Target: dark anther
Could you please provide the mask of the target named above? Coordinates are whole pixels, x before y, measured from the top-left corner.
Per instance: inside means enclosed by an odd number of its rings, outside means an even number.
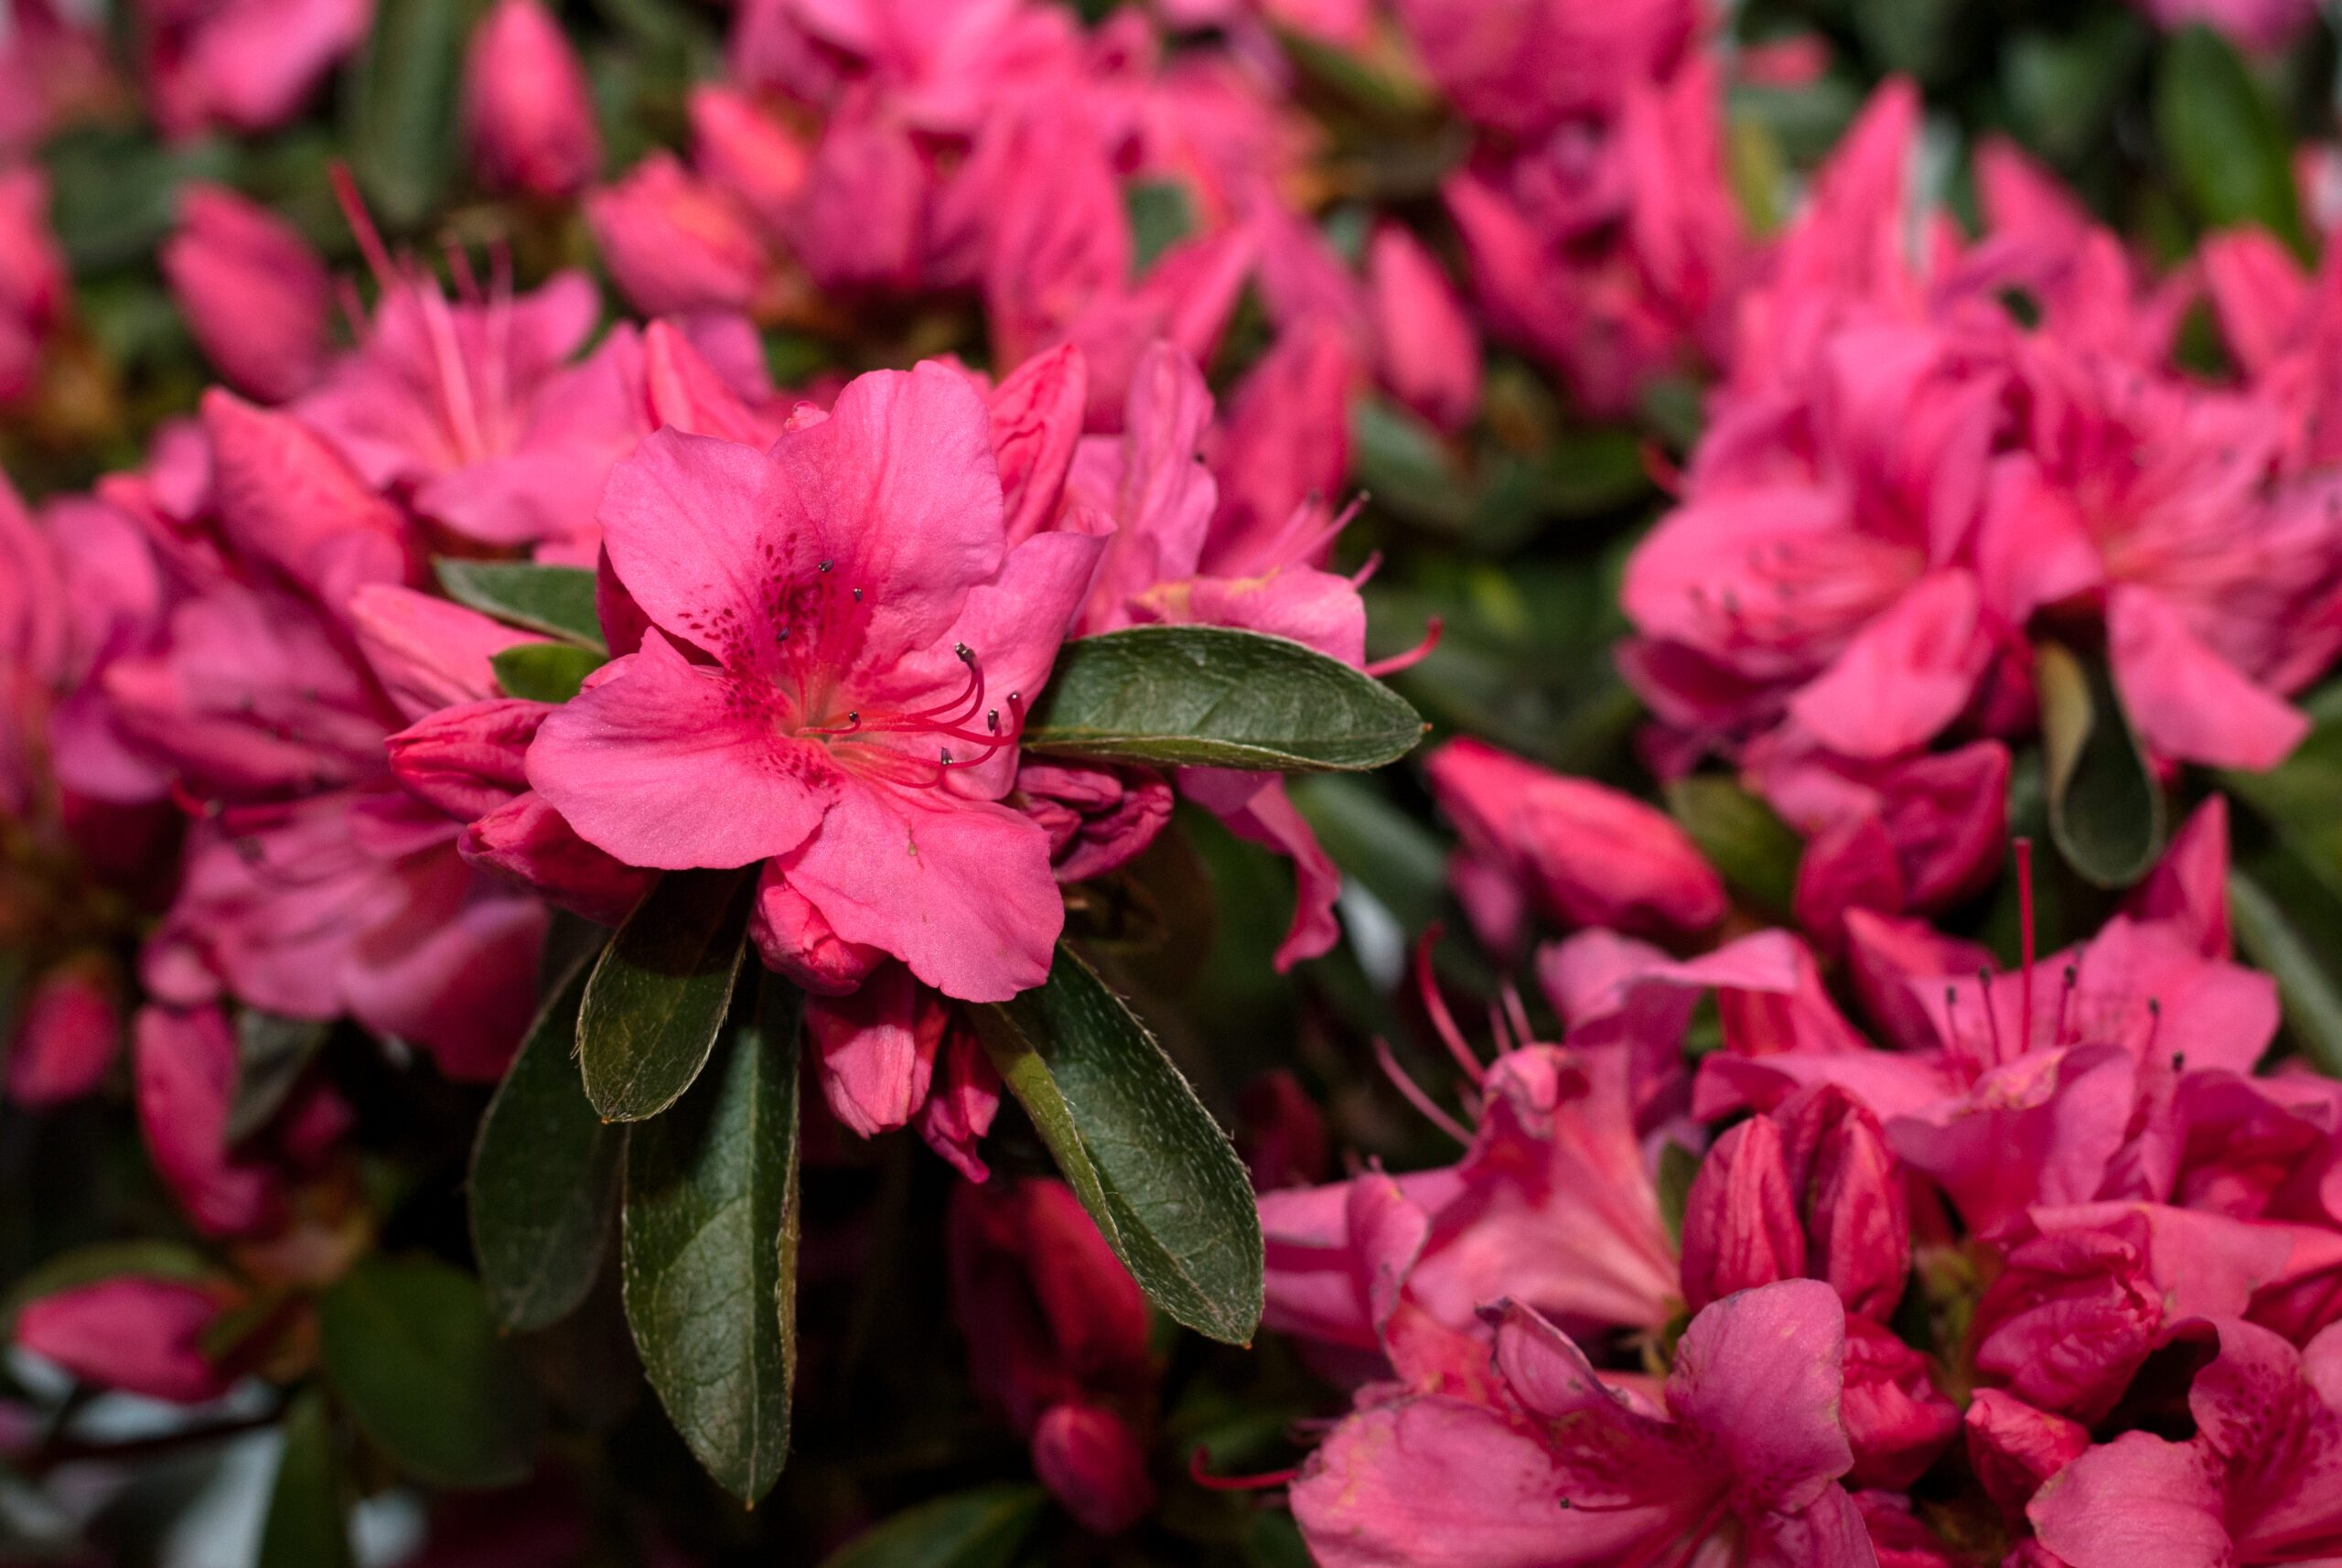
[[[973,651],[965,642],[956,642],[954,648],[955,654],[963,663],[972,662],[974,656]]]
[[[819,563],[817,569],[820,573],[826,574],[831,571],[833,564],[833,561],[825,559]]]
[[[997,732],[999,725],[999,715],[997,708],[987,710],[987,725],[990,731]]]
[[[862,602],[864,596],[863,588],[857,587],[852,590],[852,596],[854,602],[858,603]]]

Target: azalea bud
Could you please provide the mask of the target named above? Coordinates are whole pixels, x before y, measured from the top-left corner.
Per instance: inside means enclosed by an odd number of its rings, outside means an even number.
[[[1031,1446],[1035,1472],[1041,1482],[1087,1530],[1104,1537],[1118,1534],[1146,1517],[1156,1498],[1146,1466],[1146,1455],[1130,1427],[1115,1414],[1098,1406],[1069,1402],[1054,1406],[1043,1413],[1032,1434]]]
[[[295,229],[273,212],[223,187],[196,182],[181,191],[178,228],[161,249],[160,266],[188,328],[205,355],[232,387],[266,403],[284,403],[315,384],[327,362],[333,288],[326,263]]]
[[[2043,1484],[2090,1447],[2089,1432],[2077,1422],[2036,1409],[2005,1391],[1986,1388],[1974,1392],[1965,1417],[1966,1441],[1971,1465],[1984,1490],[2012,1526],[2022,1520],[2026,1506]]]
[[[704,84],[693,89],[689,101],[693,164],[704,177],[738,201],[770,234],[787,233],[805,191],[811,166],[811,153],[798,134],[760,109],[750,97],[725,85]]]
[[[841,1123],[865,1138],[906,1125],[925,1103],[948,1015],[937,1000],[899,963],[882,964],[849,995],[809,997],[805,1010],[806,1033],[813,1048],[825,1101]]]
[[[1928,1467],[1960,1428],[1961,1412],[1930,1381],[1926,1359],[1886,1329],[1863,1317],[1848,1316],[1841,1412],[1855,1458],[1849,1479],[1860,1486],[1906,1487]]]
[[[972,1182],[986,1181],[990,1173],[975,1148],[992,1126],[1000,1103],[1003,1084],[981,1041],[963,1026],[948,1026],[927,1101],[915,1121],[923,1140]]]
[[[96,1089],[114,1058],[123,1029],[116,985],[102,961],[63,963],[40,977],[27,998],[7,1061],[7,1096],[26,1106],[54,1106],[81,1097]]]
[[[1741,1123],[1720,1137],[1703,1161],[1687,1198],[1682,1229],[1682,1280],[1685,1301],[1694,1311],[1736,1292],[1803,1275],[1806,1265],[1806,1245],[1778,1128],[1768,1118],[1759,1117]]]
[[[1433,755],[1428,768],[1434,796],[1457,827],[1466,849],[1481,862],[1502,866],[1548,916],[1573,924],[1679,932],[1702,929],[1724,918],[1727,906],[1721,880],[1678,824],[1653,808],[1591,781],[1558,775],[1475,739],[1451,740]]]
[[[1903,1294],[1909,1266],[1909,1220],[1903,1173],[1888,1149],[1877,1117],[1834,1089],[1806,1102],[1815,1107],[1821,1125],[1813,1144],[1809,1175],[1803,1182],[1810,1272],[1836,1287],[1850,1311],[1883,1322],[1891,1316]]]
[[[494,699],[446,708],[391,736],[386,743],[390,769],[406,791],[455,819],[467,823],[488,816],[526,791],[525,759],[527,746],[549,709],[548,705],[514,699]]]
[[[43,1296],[26,1305],[16,1319],[16,1344],[91,1383],[174,1403],[199,1403],[225,1393],[230,1380],[204,1356],[200,1341],[223,1307],[217,1289],[178,1280],[123,1275]]]
[[[999,467],[1006,511],[1005,542],[1011,549],[1055,521],[1081,432],[1088,392],[1087,361],[1079,349],[1069,343],[1028,360],[1004,380],[988,400],[994,450]]]
[[[671,153],[653,154],[616,183],[595,189],[585,198],[586,214],[607,267],[622,294],[648,314],[671,314],[704,309],[740,310],[750,306],[760,290],[768,264],[764,244],[728,199],[712,185],[693,177]]]
[[[2038,1237],[2015,1248],[2006,1268],[1978,1301],[1974,1328],[1977,1370],[2030,1404],[2090,1423],[2106,1412],[2161,1337],[2165,1317],[2161,1295],[2137,1247],[2109,1231],[2090,1230]]]
[[[466,114],[477,165],[484,183],[492,188],[547,199],[567,196],[586,187],[600,167],[601,145],[586,80],[567,38],[538,0],[498,0],[473,33],[466,68]]]
[[[656,880],[656,873],[626,865],[578,836],[564,818],[534,792],[518,796],[469,824],[457,845],[465,859],[537,889],[553,905],[605,925],[618,925]]]
[[[840,938],[819,909],[788,884],[784,874],[769,862],[761,874],[749,931],[767,966],[817,996],[850,995],[868,979],[886,956],[880,950]]]
[[[1479,351],[1473,328],[1445,273],[1423,244],[1406,229],[1388,223],[1379,228],[1369,246],[1367,261],[1370,306],[1380,376],[1403,403],[1443,429],[1455,431],[1468,424],[1479,402],[1481,373]]]
[[[1168,782],[1148,768],[1026,762],[1018,768],[1015,803],[1049,836],[1053,869],[1059,882],[1075,882],[1112,872],[1143,853],[1170,819],[1175,799]]]
[[[818,285],[832,290],[908,289],[919,282],[923,218],[930,200],[930,173],[906,127],[867,114],[833,118],[816,149],[796,224],[797,252]]]

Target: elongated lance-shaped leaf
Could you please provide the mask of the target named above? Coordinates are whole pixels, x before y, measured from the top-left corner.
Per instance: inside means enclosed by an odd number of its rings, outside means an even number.
[[[292,1401],[282,1423],[283,1444],[264,1519],[255,1568],[347,1568],[353,1561],[328,1400],[322,1388],[313,1384]]]
[[[626,1129],[604,1122],[586,1096],[572,1052],[592,957],[574,962],[537,1017],[482,1119],[473,1151],[468,1188],[470,1225],[484,1290],[499,1319],[511,1329],[540,1329],[569,1315],[589,1294],[600,1271],[617,1210]]]
[[[593,652],[607,652],[597,613],[595,573],[582,568],[506,562],[479,562],[441,557],[433,564],[440,583],[451,598],[510,625],[543,633]]]
[[[1406,700],[1366,674],[1299,643],[1265,634],[1207,626],[1150,626],[1078,639],[1062,646],[1050,681],[1022,736],[1025,747],[1044,753],[1178,766],[1206,766],[1260,771],[1361,770],[1383,766],[1413,749],[1424,726]]]
[[[1249,1344],[1263,1307],[1263,1243],[1249,1177],[1227,1136],[1142,1023],[1071,949],[1061,945],[1047,983],[1009,1003],[976,1010],[986,1049],[1112,1247],[1152,1301],[1176,1320],[1223,1343]]]
[[[2145,874],[2160,853],[2166,827],[2163,794],[2102,662],[2088,662],[2056,643],[2045,643],[2036,650],[2036,682],[2040,702],[2051,836],[2082,878],[2102,888],[2123,888]]]
[[[489,1487],[512,1484],[527,1475],[535,1459],[542,1411],[534,1389],[499,1332],[476,1280],[434,1258],[371,1256],[361,1260],[318,1298],[323,1367],[335,1391],[367,1437],[406,1469],[434,1486]]]
[[[717,1058],[700,1085],[671,1113],[633,1132],[627,1155],[622,1251],[625,1309],[646,1374],[674,1425],[709,1474],[727,1491],[752,1504],[769,1488],[787,1458],[795,1355],[795,1294],[800,1219],[798,1069],[800,996],[780,977],[762,973],[736,1012]]]
[[[593,972],[581,1007],[576,1039],[585,1090],[595,1109],[608,1121],[636,1121],[656,1116],[676,1101],[699,1076],[726,1017],[742,959],[755,882],[753,869],[667,872],[621,926]]]

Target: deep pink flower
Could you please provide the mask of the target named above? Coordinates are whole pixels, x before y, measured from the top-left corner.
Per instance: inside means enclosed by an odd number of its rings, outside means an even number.
[[[231,386],[263,403],[283,403],[314,385],[327,363],[333,287],[324,262],[294,228],[267,209],[221,186],[196,183],[181,190],[178,229],[161,249],[160,264],[191,334]]]
[[[718,188],[689,173],[671,153],[655,153],[613,184],[596,188],[585,199],[586,216],[618,290],[640,310],[650,313],[747,309],[766,289],[770,264],[764,242],[741,210]]]
[[[1470,119],[1532,139],[1565,121],[1614,114],[1634,83],[1661,79],[1671,72],[1701,31],[1703,13],[1689,0],[1638,0],[1616,7],[1590,6],[1566,0],[1401,0],[1396,12],[1433,76]]]
[[[1873,1568],[1875,1559],[1860,1511],[1840,1482],[1854,1461],[1839,1410],[1846,1340],[1843,1314],[1834,1294],[1815,1282],[1789,1282],[1725,1298],[1697,1316],[1683,1335],[1660,1404],[1606,1384],[1571,1339],[1527,1307],[1509,1306],[1496,1333],[1495,1370],[1500,1388],[1485,1401],[1429,1394],[1370,1404],[1340,1423],[1293,1487],[1295,1512],[1316,1561],[1329,1568],[1560,1568],[1681,1560],[1728,1564],[1796,1563],[1812,1568]]]
[[[2212,1568],[2321,1561],[2342,1552],[2342,1494],[2335,1485],[2337,1456],[2342,1456],[2342,1413],[2337,1411],[2342,1333],[2330,1328],[2299,1350],[2263,1327],[2224,1318],[2212,1325],[2218,1356],[2197,1373],[2187,1399],[2196,1434],[2181,1443],[2143,1431],[2128,1431],[2084,1454],[2047,1481],[2027,1509],[2044,1547],[2074,1568]]]
[[[231,1380],[205,1355],[201,1343],[208,1329],[231,1303],[228,1293],[219,1286],[159,1277],[121,1275],[43,1296],[25,1305],[16,1318],[15,1343],[93,1384],[176,1403],[201,1403],[225,1393]]]
[[[1112,872],[1143,852],[1170,819],[1174,796],[1169,783],[1151,769],[1095,765],[1026,761],[1016,775],[1015,801],[1049,836],[1056,875],[1061,882],[1075,882]]]
[[[1063,918],[1044,832],[997,800],[1013,782],[1015,735],[1088,583],[1098,546],[1081,535],[1046,533],[1005,550],[1000,487],[984,407],[958,374],[929,365],[911,373],[876,373],[850,383],[829,415],[808,420],[768,451],[661,430],[615,469],[600,514],[610,564],[653,628],[540,728],[528,754],[528,781],[586,840],[632,865],[662,868],[751,865],[805,901],[836,938],[899,957],[923,983],[964,1000],[1002,1000],[1042,980]],[[768,961],[787,969],[791,953],[768,950]]]
[[[405,497],[418,514],[485,544],[530,545],[568,564],[590,564],[596,538],[595,510],[610,467],[648,430],[640,338],[630,328],[617,328],[582,361],[572,358],[594,328],[598,307],[592,285],[579,273],[561,273],[531,294],[516,296],[501,283],[486,297],[449,303],[428,274],[378,259],[383,290],[364,344],[332,366],[323,383],[295,408],[300,419],[327,438],[373,488]]]
[[[479,171],[489,186],[547,199],[571,195],[588,183],[598,170],[602,147],[585,73],[566,37],[539,0],[498,0],[475,28],[467,60],[465,86],[467,129]]]
[[[1701,931],[1721,920],[1727,908],[1722,882],[1681,828],[1663,813],[1603,786],[1558,775],[1467,736],[1440,746],[1427,764],[1434,794],[1462,836],[1457,881],[1476,892],[1486,882],[1511,888],[1520,904],[1565,924],[1666,932]],[[1483,939],[1500,950],[1518,946],[1518,922],[1491,918],[1482,930]],[[1502,914],[1507,901],[1480,895],[1466,897],[1476,915]]]
[[[1419,240],[1404,229],[1388,223],[1378,230],[1370,243],[1367,259],[1370,306],[1378,349],[1379,373],[1402,402],[1441,428],[1454,430],[1467,424],[1478,406],[1481,375],[1479,349],[1475,331],[1445,273]]]
[[[1983,1389],[1974,1391],[1964,1418],[1969,1461],[1987,1494],[2012,1524],[2021,1520],[2025,1509],[2042,1484],[2090,1447],[2089,1431],[2074,1421],[2036,1409],[2000,1389]]]
[[[1030,1440],[1037,1477],[1082,1524],[1097,1534],[1117,1534],[1148,1513],[1155,1499],[1141,1436],[1151,1424],[1155,1374],[1149,1348],[1150,1316],[1144,1299],[1073,1193],[1058,1180],[1030,1179],[961,1185],[953,1191],[948,1226],[953,1303],[971,1351],[971,1371],[978,1386]]]

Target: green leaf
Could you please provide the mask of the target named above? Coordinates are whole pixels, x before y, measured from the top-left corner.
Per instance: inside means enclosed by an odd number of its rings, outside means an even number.
[[[1665,788],[1669,809],[1711,865],[1760,912],[1779,920],[1791,914],[1798,866],[1804,849],[1803,840],[1766,802],[1726,776],[1697,775],[1672,781]]]
[[[376,217],[395,231],[414,229],[437,210],[454,172],[461,57],[478,7],[472,0],[381,0],[375,12],[373,27],[351,78],[348,126],[350,166]]]
[[[1178,1322],[1223,1343],[1248,1344],[1259,1322],[1263,1301],[1263,1244],[1248,1175],[1226,1135],[1144,1026],[1073,950],[1061,945],[1044,985],[975,1014],[989,1054],[1108,1241],[1150,1299]]]
[[[330,1023],[293,1018],[248,1006],[240,1014],[237,1024],[238,1076],[225,1126],[225,1138],[231,1144],[243,1142],[272,1120],[330,1034]]]
[[[2085,662],[2062,646],[2048,642],[2038,647],[2036,663],[2051,833],[2068,864],[2087,881],[2102,888],[2126,887],[2146,873],[2160,853],[2165,832],[2164,798],[2102,661]]]
[[[322,1390],[313,1385],[291,1402],[282,1424],[283,1444],[264,1520],[255,1568],[348,1568],[353,1560],[334,1451],[329,1409]]]
[[[1420,819],[1394,804],[1373,779],[1323,774],[1295,781],[1291,797],[1336,865],[1371,892],[1409,931],[1419,931],[1437,919],[1447,888],[1447,850]]]
[[[607,1121],[638,1121],[659,1115],[684,1093],[704,1066],[729,1007],[742,956],[756,879],[751,867],[734,870],[667,872],[628,918],[596,966],[585,994],[576,1036],[585,1090],[594,1107]]]
[[[558,641],[519,645],[500,650],[490,659],[500,687],[511,697],[550,703],[563,703],[576,696],[585,680],[608,660],[604,654]]]
[[[2278,983],[2285,1026],[2323,1073],[2342,1078],[2342,980],[2332,968],[2333,941],[2342,922],[2342,911],[2304,870],[2265,858],[2261,865],[2230,869],[2228,884],[2229,913],[2239,950],[2255,966],[2270,973]]]
[[[626,1132],[603,1122],[586,1098],[572,1055],[590,962],[576,963],[539,1015],[482,1119],[471,1160],[468,1196],[471,1232],[484,1291],[500,1321],[517,1330],[540,1329],[565,1316],[586,1297],[597,1277],[617,1209]]]
[[[1148,626],[1069,641],[1061,649],[1050,683],[1024,734],[1023,746],[1037,752],[1157,764],[1279,771],[1360,770],[1380,767],[1405,755],[1420,741],[1423,723],[1413,707],[1380,682],[1295,641],[1258,633],[1206,626]]]
[[[2342,814],[2335,806],[2342,798],[2342,718],[2324,711],[2333,700],[2331,691],[2313,696],[2308,705],[2315,725],[2285,761],[2264,772],[2224,771],[2219,777],[2220,786],[2266,819],[2306,867],[2338,897],[2342,897]]]
[[[508,624],[543,634],[596,652],[607,652],[596,606],[596,576],[592,571],[572,567],[440,558],[435,562],[435,575],[451,598]]]
[[[907,1509],[861,1535],[825,1559],[820,1568],[1010,1568],[1040,1521],[1047,1497],[1037,1487],[1022,1484],[1001,1484],[978,1487],[933,1499]]]
[[[799,995],[786,982],[767,973],[705,1082],[670,1114],[634,1132],[628,1149],[622,1250],[625,1308],[646,1374],[673,1423],[705,1469],[725,1489],[751,1505],[769,1488],[784,1464],[790,1439],[790,1401],[795,1369],[795,1283],[800,1219],[798,1116]]]
[[[1185,185],[1174,180],[1140,180],[1124,187],[1123,200],[1133,242],[1133,267],[1143,273],[1168,248],[1196,231],[1196,218]]]
[[[2154,119],[2159,141],[2197,217],[2209,229],[2258,222],[2304,255],[2306,250],[2291,161],[2291,142],[2282,120],[2236,49],[2209,27],[2196,25],[2165,39],[2154,87]]]
[[[427,1484],[458,1487],[489,1487],[511,1484],[527,1476],[536,1453],[541,1411],[532,1385],[501,1338],[477,1281],[435,1258],[371,1256],[364,1258],[318,1298],[323,1369],[341,1401],[366,1435],[389,1456]]]

